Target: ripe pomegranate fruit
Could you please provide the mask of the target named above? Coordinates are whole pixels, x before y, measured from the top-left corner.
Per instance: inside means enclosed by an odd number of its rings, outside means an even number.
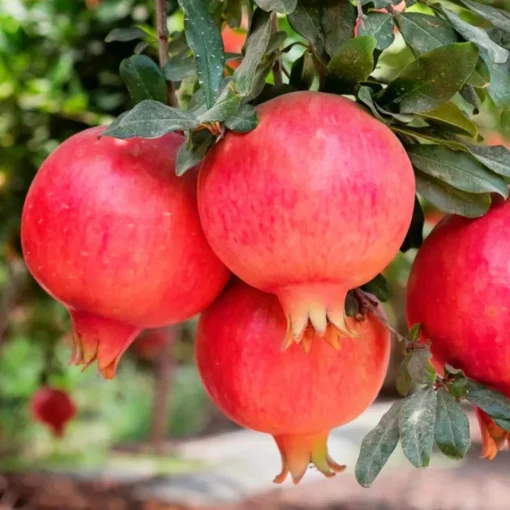
[[[139,359],[147,361],[153,361],[163,354],[167,346],[175,341],[176,332],[173,327],[164,327],[160,328],[148,330],[141,333],[132,344],[132,349],[134,353]]]
[[[373,314],[368,314],[363,321],[347,318],[348,324],[361,338],[341,337],[341,349],[337,350],[326,342],[319,342],[307,353],[294,343],[284,355],[281,351],[281,338],[286,328],[285,316],[277,297],[252,288],[240,281],[233,281],[218,299],[201,315],[197,329],[196,354],[198,369],[206,389],[214,402],[229,418],[242,426],[273,435],[281,454],[283,467],[275,482],[282,483],[290,471],[294,483],[298,483],[305,473],[310,461],[327,477],[345,469],[330,458],[327,449],[327,440],[330,429],[349,422],[361,414],[375,399],[382,385],[390,356],[390,334]]]
[[[69,394],[64,391],[47,386],[43,386],[34,393],[30,402],[30,407],[31,413],[34,419],[39,422],[50,427],[56,437],[63,437],[67,423],[75,417],[77,411],[74,403]]]
[[[407,294],[407,315],[409,325],[421,322],[423,337],[431,341],[431,348],[436,364],[442,366],[446,363],[463,370],[467,376],[499,391],[510,397],[510,338],[508,334],[510,323],[508,308],[510,300],[510,276],[508,255],[510,250],[510,201],[496,200],[487,215],[477,219],[468,219],[457,216],[447,216],[435,227],[419,251],[413,266],[409,280]],[[485,413],[479,411],[478,415],[484,441],[483,456],[492,459],[509,435],[495,425]]]
[[[45,290],[68,308],[71,316],[75,341],[74,363],[87,366],[96,359],[105,378],[113,378],[120,357],[141,330],[179,322],[197,314],[214,300],[226,283],[229,273],[207,244],[200,225],[196,204],[196,170],[191,170],[183,178],[175,176],[175,157],[183,138],[174,132],[157,139],[139,139],[120,140],[108,137],[98,138],[104,128],[91,128],[73,136],[56,149],[42,165],[31,186],[24,207],[22,219],[22,245],[26,264],[34,277]]]
[[[258,106],[259,126],[247,134],[230,132],[210,150],[203,162],[199,176],[198,193],[199,212],[206,237],[219,258],[242,280],[259,289],[277,295],[285,311],[289,326],[285,345],[301,341],[310,321],[318,334],[336,343],[338,338],[337,330],[346,332],[344,303],[347,291],[368,282],[387,265],[398,251],[409,227],[414,206],[415,180],[411,164],[403,147],[391,130],[348,99],[335,95],[306,91],[282,95]]]

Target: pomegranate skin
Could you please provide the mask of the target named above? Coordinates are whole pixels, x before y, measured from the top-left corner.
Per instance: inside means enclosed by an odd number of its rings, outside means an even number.
[[[33,418],[37,421],[49,427],[55,436],[59,438],[63,437],[67,423],[75,417],[77,411],[74,403],[68,393],[48,386],[44,386],[33,394],[30,403],[30,410]]]
[[[349,100],[335,95],[307,91],[285,94],[258,106],[259,126],[247,134],[229,132],[205,157],[199,174],[198,197],[199,213],[206,237],[214,251],[232,272],[252,286],[278,296],[289,321],[287,343],[301,340],[309,321],[322,337],[330,325],[346,333],[344,303],[347,291],[365,283],[381,272],[399,250],[411,222],[415,191],[415,180],[411,164],[403,147],[391,130]]]
[[[442,366],[446,363],[463,370],[467,376],[499,391],[510,397],[510,338],[508,334],[510,327],[510,268],[508,255],[510,251],[510,202],[497,200],[486,215],[477,219],[469,219],[456,216],[446,216],[434,229],[424,243],[417,255],[409,278],[407,294],[407,316],[409,325],[421,322],[423,338],[431,341],[431,347],[436,365]],[[493,424],[487,428],[484,424],[491,420],[479,412],[478,416],[484,440],[483,456],[493,458],[504,442],[498,441],[489,444],[489,438],[495,439],[502,430],[496,431]]]
[[[282,482],[289,471],[295,483],[299,482],[311,462],[328,477],[344,468],[332,461],[327,452],[327,437],[331,428],[347,423],[361,414],[375,399],[382,385],[388,365],[390,352],[390,334],[374,315],[367,315],[363,322],[347,317],[347,323],[361,338],[342,337],[340,351],[325,342],[315,342],[315,347],[306,353],[296,344],[291,345],[284,355],[281,350],[281,338],[287,328],[285,316],[277,297],[257,290],[240,281],[232,281],[222,295],[201,315],[197,329],[196,358],[199,372],[206,389],[214,403],[232,420],[242,426],[273,435],[282,455],[283,470],[274,481]]]
[[[175,174],[175,157],[183,138],[173,133],[157,139],[139,139],[119,140],[108,137],[98,138],[104,128],[99,127],[86,130],[70,138],[55,150],[42,165],[31,186],[24,207],[22,219],[22,243],[25,262],[34,277],[45,290],[70,310],[76,344],[73,362],[88,365],[97,358],[104,377],[113,378],[120,357],[141,330],[179,322],[195,315],[211,303],[223,288],[229,276],[228,271],[210,249],[201,229],[196,204],[196,188],[197,170],[193,169],[180,179]]]

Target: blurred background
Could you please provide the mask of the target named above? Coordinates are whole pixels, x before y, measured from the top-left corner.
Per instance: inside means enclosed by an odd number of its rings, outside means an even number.
[[[69,320],[65,309],[46,295],[28,276],[21,257],[19,242],[20,213],[27,189],[41,162],[62,140],[90,126],[107,123],[130,106],[129,96],[117,72],[121,61],[135,52],[158,55],[151,39],[104,42],[111,29],[138,26],[153,35],[153,2],[142,0],[0,0],[0,510],[28,509],[103,510],[184,508],[295,509],[410,509],[485,509],[508,508],[507,489],[501,464],[510,460],[506,452],[490,465],[478,461],[479,446],[475,443],[466,461],[458,464],[438,458],[426,472],[411,471],[398,451],[386,473],[368,491],[357,486],[352,473],[360,442],[396,397],[395,380],[400,355],[396,348],[391,369],[379,400],[362,418],[332,435],[332,456],[348,464],[349,472],[327,482],[311,471],[297,489],[287,485],[276,491],[270,482],[279,469],[279,456],[269,437],[240,430],[213,408],[201,386],[193,362],[194,323],[145,334],[124,357],[114,380],[105,382],[92,367],[84,373],[68,364],[70,353]],[[34,421],[30,411],[30,397],[45,383],[70,393],[78,411],[62,439],[56,439],[49,429]],[[414,250],[398,257],[386,272],[395,294],[387,309],[392,324],[404,334],[403,293]],[[223,33],[226,51],[239,52],[245,35],[228,29]],[[182,18],[175,0],[169,0],[169,33],[182,30]],[[494,131],[489,107],[478,120],[485,127],[488,141],[498,143],[502,137]],[[409,56],[397,40],[393,50],[380,64],[383,68]],[[425,234],[440,218],[440,214],[426,205]]]

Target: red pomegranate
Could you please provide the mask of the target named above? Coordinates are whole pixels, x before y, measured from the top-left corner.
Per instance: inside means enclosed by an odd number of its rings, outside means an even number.
[[[184,138],[173,133],[157,139],[139,139],[120,140],[108,137],[98,138],[104,128],[91,128],[71,137],[49,156],[34,179],[25,202],[22,219],[22,243],[25,260],[30,272],[45,290],[70,310],[76,345],[73,359],[75,364],[89,365],[96,359],[105,378],[113,378],[120,357],[141,330],[179,322],[195,315],[211,303],[223,288],[229,276],[228,271],[212,252],[202,232],[196,206],[196,171],[192,170],[183,177],[175,176],[175,156]]]
[[[407,295],[407,313],[409,325],[421,322],[423,337],[431,341],[433,355],[437,365],[442,366],[446,363],[463,370],[467,376],[504,393],[510,398],[510,316],[508,312],[510,300],[510,201],[504,202],[495,198],[495,202],[486,215],[478,219],[468,219],[457,216],[446,216],[434,229],[421,248],[414,263],[409,280]],[[483,413],[478,412],[484,442],[483,455],[488,458],[493,458],[508,436]]]
[[[240,278],[256,288],[277,295],[285,311],[289,325],[286,344],[301,340],[309,322],[322,337],[331,324],[333,330],[346,331],[344,305],[347,291],[367,282],[384,269],[398,251],[409,227],[414,206],[415,180],[411,164],[403,147],[391,130],[348,99],[335,95],[307,91],[287,94],[264,103],[258,108],[259,126],[248,134],[229,133],[207,153],[199,175],[198,196],[199,212],[206,237],[219,258]]]
[[[139,335],[133,343],[131,348],[138,358],[147,361],[153,361],[163,354],[167,346],[171,344],[175,340],[176,332],[174,327],[163,327],[161,328],[146,330]]]
[[[74,403],[69,394],[64,391],[47,386],[43,386],[33,394],[30,403],[31,414],[35,420],[50,427],[56,437],[63,437],[67,423],[75,417],[77,411]]]
[[[346,318],[348,324],[361,338],[346,337],[340,339],[340,351],[325,342],[318,342],[307,354],[296,344],[291,345],[284,355],[281,350],[281,338],[286,328],[285,315],[276,297],[257,290],[240,281],[234,281],[226,290],[200,317],[197,333],[196,356],[199,371],[207,391],[214,402],[229,418],[242,426],[273,435],[281,454],[283,467],[275,482],[283,482],[289,471],[295,484],[302,478],[309,464],[313,463],[324,475],[331,476],[345,468],[332,461],[327,450],[327,440],[330,429],[349,422],[361,414],[375,399],[381,387],[388,366],[390,350],[390,334],[375,316],[370,314],[362,321]]]

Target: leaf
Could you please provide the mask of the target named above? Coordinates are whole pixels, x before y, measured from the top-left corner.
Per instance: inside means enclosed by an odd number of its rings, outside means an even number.
[[[478,88],[485,88],[489,86],[491,79],[490,72],[488,67],[482,58],[480,58],[477,63],[475,70],[468,80],[467,80],[466,84]]]
[[[436,371],[431,363],[431,352],[427,349],[418,349],[411,352],[409,356],[409,361],[407,366],[409,374],[413,382],[426,385],[434,383],[436,379],[437,375]]]
[[[399,15],[397,21],[400,31],[406,43],[419,55],[443,46],[447,46],[457,42],[458,38],[456,33],[452,28],[450,24],[438,17],[414,12],[407,12]]]
[[[502,393],[488,388],[483,385],[470,380],[467,384],[466,400],[468,400],[481,409],[489,416],[494,419],[510,420],[510,399],[508,398]]]
[[[397,391],[403,396],[407,396],[410,392],[412,388],[412,380],[408,370],[409,356],[406,356],[402,361],[400,365],[397,373],[396,384]]]
[[[129,28],[115,28],[109,32],[105,39],[105,43],[116,42],[125,42],[140,39],[147,37],[152,37],[147,32],[142,29],[138,27],[131,27]]]
[[[467,144],[465,144],[470,153],[479,161],[488,168],[498,174],[506,177],[510,177],[510,152],[505,146],[486,146]]]
[[[370,12],[366,16],[362,24],[360,24],[358,31],[358,36],[371,35],[375,37],[377,42],[376,48],[381,51],[389,47],[393,42],[395,37],[394,34],[394,25],[392,16],[388,13]]]
[[[225,60],[221,35],[219,30],[208,10],[207,3],[202,0],[177,0],[184,13],[184,28],[187,42],[194,54],[199,84],[203,89],[206,103],[209,108],[213,105],[219,88],[223,79]]]
[[[406,340],[407,343],[415,343],[420,338],[421,328],[421,323],[415,323],[410,329],[407,335]]]
[[[353,92],[357,84],[366,80],[372,72],[374,68],[374,60],[373,53],[376,47],[377,42],[374,36],[362,36],[351,39],[344,43],[333,57],[327,67],[327,74],[326,78],[325,91],[333,91],[336,93],[346,93]]]
[[[398,443],[399,439],[399,435],[398,418],[403,402],[401,401],[393,404],[389,410],[384,414],[376,427],[366,435],[362,442],[359,455],[355,469],[355,475],[357,480],[360,485],[367,488],[370,487],[390,457]]]
[[[158,138],[171,131],[180,130],[189,130],[198,127],[199,122],[193,113],[184,111],[164,105],[160,102],[152,100],[145,100],[135,106],[134,108],[117,119],[103,132],[103,136],[110,136],[115,138],[126,139],[135,137],[152,138]]]
[[[483,216],[488,210],[491,204],[491,198],[489,193],[479,194],[466,193],[446,184],[442,181],[419,171],[415,172],[417,192],[441,210],[450,214],[456,214],[470,218],[477,218]]]
[[[390,284],[382,274],[379,274],[372,279],[372,280],[365,284],[361,286],[361,289],[367,292],[376,296],[379,301],[386,302],[391,298],[392,292]]]
[[[497,192],[504,197],[509,196],[505,181],[464,152],[451,150],[446,147],[435,145],[416,144],[408,147],[408,154],[414,166],[419,170],[433,177],[438,178],[457,189],[471,193]]]
[[[215,138],[208,130],[203,130],[192,133],[189,139],[182,144],[178,152],[176,160],[176,176],[182,176],[186,171],[195,166],[202,160],[210,146],[214,143]]]
[[[437,410],[434,434],[435,441],[440,450],[448,457],[454,459],[463,459],[471,444],[469,421],[466,415],[455,398],[442,388],[437,393]]]
[[[225,16],[227,23],[229,27],[234,29],[240,27],[242,23],[242,18],[243,0],[225,0]]]
[[[504,430],[510,432],[510,420],[496,419],[494,419],[495,424],[497,425]]]
[[[419,468],[428,466],[432,452],[434,440],[434,427],[436,418],[437,400],[436,391],[431,387],[416,392],[404,400],[398,416],[398,424],[403,452],[407,458],[415,467]]]
[[[440,7],[443,13],[453,27],[464,39],[473,43],[481,50],[487,50],[491,60],[496,63],[504,63],[507,61],[509,52],[491,40],[486,31],[481,28],[472,25],[462,20],[457,14],[450,10],[443,7]]]
[[[122,79],[126,85],[131,97],[135,103],[148,99],[152,99],[166,104],[168,101],[168,90],[166,80],[157,64],[151,59],[144,55],[134,55],[121,61],[119,72]]]
[[[371,88],[367,86],[360,86],[358,93],[358,100],[367,106],[375,117],[382,122],[387,123],[387,119],[381,116],[376,106],[372,95],[373,93]]]
[[[256,109],[251,105],[247,104],[243,104],[237,112],[233,115],[226,119],[225,126],[230,130],[242,133],[251,131],[257,127],[258,123],[258,119]]]
[[[163,73],[165,78],[170,81],[180,81],[184,79],[194,75],[196,72],[196,67],[195,63],[194,58],[186,55],[177,55],[177,56],[170,58],[163,68]]]
[[[262,10],[270,12],[272,11],[277,12],[283,14],[289,14],[293,12],[296,8],[297,4],[297,0],[255,0],[255,2]]]
[[[237,93],[234,82],[230,82],[223,90],[220,94],[214,105],[208,110],[198,117],[201,124],[209,122],[222,122],[236,114],[241,105],[241,96]]]
[[[298,89],[303,90],[309,90],[314,82],[317,73],[312,54],[307,50],[300,58],[295,61],[292,67],[289,83]]]
[[[478,126],[463,113],[458,106],[451,102],[449,102],[431,111],[422,113],[420,115],[433,123],[436,122],[448,126],[452,129],[469,135],[475,138],[478,134]]]
[[[469,0],[461,0],[462,3],[472,11],[478,14],[498,28],[506,32],[510,32],[510,14],[500,9],[494,7]]]
[[[490,82],[487,89],[488,93],[498,108],[503,109],[510,107],[510,63],[498,64],[494,63],[488,55],[484,52],[480,55],[489,70],[490,78]]]
[[[410,226],[403,243],[399,251],[405,252],[413,248],[420,248],[423,242],[424,214],[420,202],[416,196],[414,205],[413,214]]]
[[[391,5],[397,5],[402,2],[400,1],[402,0],[373,0],[374,5],[375,9],[380,9],[385,8]],[[406,7],[410,7],[410,2],[406,2]],[[370,3],[372,0],[368,0],[368,1],[364,3]]]
[[[400,113],[420,113],[434,110],[451,99],[461,88],[475,69],[478,58],[478,52],[475,46],[470,43],[457,43],[447,46],[443,46],[423,55],[406,66],[384,91],[377,102],[384,107],[398,106]]]
[[[245,46],[245,56],[241,64],[234,74],[234,81],[241,96],[248,96],[252,91],[256,73],[259,66],[264,56],[269,43],[272,31],[272,22],[271,24],[272,15],[261,10],[257,9],[254,13],[250,30]]]

